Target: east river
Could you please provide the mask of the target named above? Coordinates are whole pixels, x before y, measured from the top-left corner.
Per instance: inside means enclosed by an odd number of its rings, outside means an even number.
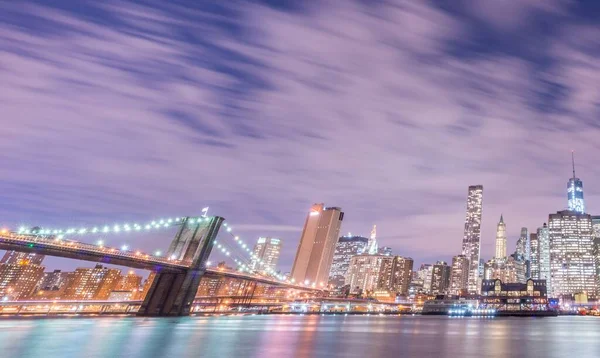
[[[0,357],[55,358],[94,357],[217,357],[221,358],[262,357],[451,357],[600,357],[600,317],[567,316],[543,318],[453,318],[430,316],[339,316],[234,316],[167,318],[106,317],[92,318],[0,318]]]

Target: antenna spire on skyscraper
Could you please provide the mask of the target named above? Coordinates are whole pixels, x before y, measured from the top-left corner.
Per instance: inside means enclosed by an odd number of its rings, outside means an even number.
[[[574,150],[572,150],[572,162],[573,174],[573,178],[576,178],[575,171],[574,156]]]

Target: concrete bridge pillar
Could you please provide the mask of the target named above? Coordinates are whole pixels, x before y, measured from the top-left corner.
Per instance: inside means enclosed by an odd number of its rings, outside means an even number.
[[[138,312],[138,316],[189,316],[200,281],[206,270],[206,263],[211,252],[212,247],[224,218],[220,217],[210,218],[185,218],[176,236],[172,242],[167,253],[168,257],[178,260],[189,265],[185,272],[162,272],[158,270],[143,303]]]

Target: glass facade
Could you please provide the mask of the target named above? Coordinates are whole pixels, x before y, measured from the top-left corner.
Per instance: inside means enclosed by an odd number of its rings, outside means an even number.
[[[480,243],[482,211],[482,203],[483,185],[475,185],[468,188],[467,208],[465,221],[462,251],[462,255],[468,258],[469,262],[467,289],[469,293],[477,294],[480,289],[479,282]]]
[[[578,178],[572,177],[569,181],[567,186],[568,200],[568,208],[570,211],[574,211],[582,214],[585,213],[584,195],[583,190],[583,185],[582,181]]]
[[[361,236],[346,236],[344,237],[340,237],[336,245],[331,267],[329,277],[329,284],[335,287],[343,287],[346,283],[347,275],[350,263],[350,259],[354,256],[364,253],[368,245],[369,239]]]

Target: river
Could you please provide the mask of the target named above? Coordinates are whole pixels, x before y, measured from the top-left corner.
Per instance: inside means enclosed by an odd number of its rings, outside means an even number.
[[[136,357],[217,357],[221,358],[258,357],[435,357],[600,357],[600,317],[567,316],[543,318],[454,318],[431,316],[275,316],[227,316],[171,318],[102,317],[96,318],[0,318],[0,357],[14,358]]]

